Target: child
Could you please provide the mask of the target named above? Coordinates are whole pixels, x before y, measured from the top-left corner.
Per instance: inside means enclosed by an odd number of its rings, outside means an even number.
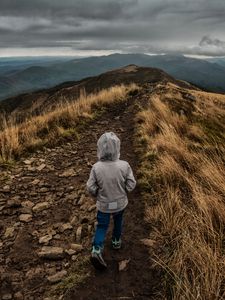
[[[91,261],[96,268],[101,269],[106,268],[107,266],[102,256],[105,236],[110,222],[110,217],[112,214],[114,221],[114,227],[112,237],[112,247],[115,249],[121,249],[121,240],[122,222],[124,210],[128,203],[127,193],[133,190],[136,186],[136,182],[131,168],[128,162],[119,159],[120,155],[120,139],[112,132],[105,132],[99,139],[97,143],[97,154],[99,161],[93,165],[87,184],[87,191],[93,196],[97,198],[97,228],[93,240],[91,257]]]

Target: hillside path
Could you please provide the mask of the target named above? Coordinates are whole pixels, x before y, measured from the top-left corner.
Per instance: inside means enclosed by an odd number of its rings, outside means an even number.
[[[104,256],[109,268],[104,272],[96,272],[91,265],[87,265],[84,270],[79,271],[79,261],[89,257],[96,213],[93,207],[93,202],[85,193],[85,186],[92,164],[96,162],[96,143],[101,134],[107,131],[114,131],[121,140],[121,159],[127,160],[133,169],[135,177],[137,177],[138,161],[134,149],[134,117],[136,110],[135,102],[139,100],[128,96],[127,101],[117,104],[110,105],[98,119],[90,122],[78,140],[73,140],[52,149],[47,148],[31,154],[10,171],[4,172],[0,182],[0,212],[1,216],[0,229],[2,233],[0,241],[0,267],[1,281],[0,296],[11,294],[14,299],[36,300],[51,299],[46,296],[50,289],[49,277],[59,272],[66,271],[69,275],[71,268],[76,269],[77,274],[85,271],[89,275],[80,283],[70,287],[58,299],[70,300],[77,299],[158,299],[157,292],[160,287],[160,276],[153,268],[148,249],[141,240],[148,238],[151,230],[150,225],[145,222],[145,208],[138,186],[129,196],[129,204],[125,212],[123,238],[123,247],[120,251],[110,250],[110,232],[107,237]],[[81,253],[69,254],[57,260],[44,260],[37,255],[44,245],[55,246],[70,250],[70,244],[79,242],[84,246]],[[119,263],[128,259],[128,264],[124,270],[119,271]],[[40,203],[45,203],[40,211],[33,212],[33,207]],[[25,216],[26,221],[20,220],[21,214]],[[83,231],[79,238],[79,227]],[[39,241],[45,236],[44,243]],[[112,222],[109,230],[112,231]]]
[[[129,204],[125,213],[123,239],[123,248],[118,252],[110,249],[110,242],[111,232],[108,234],[105,249],[105,258],[109,267],[106,272],[96,272],[79,288],[72,289],[65,298],[65,300],[74,299],[147,299],[156,298],[155,288],[157,276],[151,267],[151,261],[147,247],[140,240],[149,238],[150,226],[144,220],[144,206],[138,186],[129,196]],[[89,157],[91,161],[95,161],[96,151],[96,144],[97,140],[104,131],[112,131],[116,133],[121,140],[121,159],[127,160],[133,169],[135,176],[138,168],[138,161],[134,149],[134,120],[135,110],[134,99],[133,98],[121,104],[112,106],[101,118],[98,122],[94,123],[90,131],[85,134],[86,142],[82,145],[84,153],[93,153]],[[124,260],[129,260],[127,267],[124,271],[119,271],[119,262]],[[111,231],[112,229],[112,219],[111,221]]]

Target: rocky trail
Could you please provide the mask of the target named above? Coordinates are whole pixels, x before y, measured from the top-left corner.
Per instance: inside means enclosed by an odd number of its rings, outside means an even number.
[[[1,170],[0,191],[0,299],[32,300],[53,299],[160,299],[157,294],[160,288],[160,276],[152,265],[150,252],[152,248],[146,246],[142,239],[148,239],[151,228],[144,220],[144,204],[138,187],[129,196],[129,204],[125,213],[123,239],[123,248],[117,252],[110,249],[110,232],[105,245],[105,258],[109,268],[103,273],[96,272],[89,263],[89,257],[91,246],[91,240],[94,230],[96,213],[94,200],[85,193],[85,186],[92,164],[96,162],[96,143],[101,134],[107,131],[114,131],[121,140],[121,159],[127,160],[133,168],[135,176],[138,168],[138,161],[134,149],[134,117],[138,99],[131,96],[126,101],[109,106],[98,119],[90,122],[80,136],[78,140],[74,139],[52,149],[46,148],[31,154],[19,162],[10,170]]]

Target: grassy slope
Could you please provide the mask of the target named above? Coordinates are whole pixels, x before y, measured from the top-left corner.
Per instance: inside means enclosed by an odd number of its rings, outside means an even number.
[[[151,234],[151,238],[159,244],[153,259],[165,270],[165,293],[169,299],[224,299],[225,295],[224,284],[224,240],[225,206],[224,202],[225,190],[224,146],[225,142],[225,96],[201,92],[181,90],[174,85],[169,84],[165,87],[159,85],[150,98],[149,104],[137,117],[138,126],[137,135],[137,150],[140,156],[141,164],[139,175],[146,202],[146,219],[152,224],[154,229]]]
[[[1,123],[0,124],[2,131],[0,131],[0,162],[5,163],[19,156],[26,150],[33,150],[44,145],[52,145],[63,136],[68,135],[77,135],[79,127],[82,127],[82,123],[94,118],[101,112],[101,107],[110,103],[124,100],[128,91],[138,88],[133,83],[127,87],[123,85],[110,88],[102,91],[96,94],[92,94],[87,96],[84,93],[78,100],[71,103],[61,103],[51,111],[29,119],[20,124],[16,123],[13,118],[7,121],[3,116]]]

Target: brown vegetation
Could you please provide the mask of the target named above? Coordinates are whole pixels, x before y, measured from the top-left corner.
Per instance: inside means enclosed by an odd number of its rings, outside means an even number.
[[[101,113],[101,106],[109,104],[113,102],[122,101],[125,99],[128,92],[138,88],[134,83],[128,86],[120,85],[122,86],[115,86],[106,90],[102,90],[97,94],[91,94],[87,96],[84,92],[77,101],[69,102],[59,103],[54,110],[29,119],[18,125],[15,121],[15,117],[8,120],[4,119],[1,123],[2,130],[0,133],[0,161],[5,162],[13,159],[21,154],[24,150],[29,149],[36,148],[45,144],[53,143],[58,138],[63,135],[73,135],[77,136],[77,125],[82,123],[82,120],[94,119],[95,115]]]
[[[225,124],[225,96],[201,92],[191,91],[191,101],[186,99],[177,86],[169,84],[165,88],[161,86],[155,91],[147,108],[138,114],[137,148],[141,159],[141,165],[139,173],[141,187],[143,188],[146,201],[146,218],[153,226],[152,237],[158,241],[160,247],[156,251],[153,260],[165,271],[166,291],[168,298],[177,299],[199,299],[203,300],[224,299],[225,295],[224,282],[225,282],[224,265],[225,260],[224,243],[225,208],[225,177],[224,158],[225,150],[224,146],[225,138],[224,134]]]

